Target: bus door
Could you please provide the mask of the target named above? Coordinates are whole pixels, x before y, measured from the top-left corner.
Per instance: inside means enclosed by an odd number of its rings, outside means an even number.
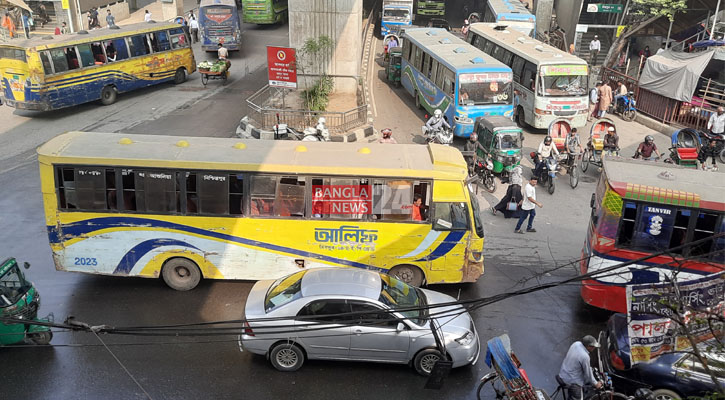
[[[471,236],[466,234],[470,231],[469,210],[463,187],[461,182],[445,181],[436,181],[433,187],[432,216],[432,231],[437,236],[434,244],[429,247],[433,250],[425,257],[430,269],[439,271],[449,269],[454,265],[465,266],[466,249]]]

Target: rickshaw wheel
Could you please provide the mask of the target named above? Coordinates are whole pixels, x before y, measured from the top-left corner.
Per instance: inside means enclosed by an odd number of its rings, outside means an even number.
[[[204,74],[202,74],[201,79],[202,84],[205,86],[207,85],[209,79],[208,75]]]
[[[721,163],[725,164],[725,148],[724,148],[720,151],[719,155],[719,159],[720,163]]]
[[[576,188],[579,182],[579,172],[575,164],[569,169],[570,187],[571,185],[572,189]]]
[[[47,345],[51,342],[53,335],[51,331],[40,331],[42,332],[37,332],[32,334],[31,338],[32,342],[38,345]]]
[[[481,379],[477,391],[477,396],[478,400],[489,399],[503,400],[508,398],[505,388],[495,372],[493,372]]]
[[[586,149],[583,154],[582,158],[581,167],[582,172],[586,172],[589,166],[590,160],[590,153],[588,149]]]

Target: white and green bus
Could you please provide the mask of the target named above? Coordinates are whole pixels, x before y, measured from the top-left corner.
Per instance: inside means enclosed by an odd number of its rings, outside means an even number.
[[[515,111],[519,124],[541,129],[547,129],[552,121],[561,118],[567,119],[572,127],[582,127],[586,125],[588,109],[588,66],[585,60],[531,38],[503,23],[476,23],[471,25],[467,39],[472,45],[512,68],[514,86],[519,92],[518,104]]]

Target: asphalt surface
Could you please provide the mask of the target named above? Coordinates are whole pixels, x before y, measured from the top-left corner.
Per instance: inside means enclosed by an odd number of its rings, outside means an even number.
[[[252,281],[206,281],[191,292],[176,292],[166,287],[160,280],[95,276],[54,271],[47,238],[34,147],[63,131],[78,129],[105,131],[230,137],[243,113],[244,99],[264,83],[264,45],[286,43],[286,27],[259,28],[246,26],[248,41],[242,53],[232,57],[232,80],[224,87],[213,81],[204,89],[196,73],[183,85],[158,87],[120,96],[117,104],[106,108],[94,103],[46,114],[23,113],[1,106],[0,147],[0,188],[1,257],[12,256],[32,264],[27,273],[42,295],[41,316],[51,312],[61,321],[70,315],[91,325],[138,326],[239,319]],[[363,363],[309,362],[297,373],[279,373],[262,357],[239,352],[235,337],[156,338],[56,332],[51,346],[8,347],[0,349],[4,366],[0,399],[239,399],[378,399],[473,399],[478,378],[490,371],[481,358],[477,365],[453,370],[441,391],[423,389],[426,381],[409,367]],[[464,299],[486,297],[532,285],[576,276],[576,270],[569,262],[579,258],[589,216],[589,201],[598,174],[594,167],[574,191],[566,185],[566,177],[559,178],[559,187],[553,196],[540,189],[538,199],[545,204],[536,217],[537,234],[513,235],[514,221],[485,212],[485,275],[475,284],[439,285],[431,288]],[[503,301],[472,312],[482,342],[507,332],[515,351],[534,384],[552,393],[556,385],[554,377],[570,343],[586,334],[597,334],[607,317],[584,306],[578,294],[579,285],[567,285]],[[398,141],[415,142],[422,123],[422,113],[413,109],[411,98],[401,89],[391,90],[373,78],[377,129],[393,125]],[[624,151],[630,151],[648,130],[633,123],[622,124],[620,129]],[[495,194],[480,194],[484,206],[496,203],[506,190],[502,184]],[[540,133],[526,133],[525,152],[529,152],[543,137]],[[663,146],[668,139],[658,134],[657,143]],[[206,56],[197,52],[197,61]]]

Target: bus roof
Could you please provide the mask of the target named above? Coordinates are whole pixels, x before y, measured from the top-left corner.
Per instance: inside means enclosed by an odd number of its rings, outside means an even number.
[[[500,20],[523,21],[535,22],[535,17],[524,5],[520,0],[487,0],[489,6]]]
[[[413,28],[411,29],[406,29],[403,36],[418,46],[431,50],[430,54],[448,67],[455,71],[478,70],[485,68],[492,71],[502,71],[511,72],[510,68],[504,64],[444,29],[440,28]]]
[[[544,43],[527,36],[521,32],[511,29],[502,29],[508,26],[504,22],[497,23],[475,23],[471,25],[470,30],[475,33],[494,40],[510,50],[515,49],[517,54],[526,59],[540,65],[560,64],[577,65],[587,65],[586,61],[576,56]]]
[[[203,7],[216,5],[231,6],[236,7],[236,3],[235,0],[201,0],[199,7]]]
[[[710,173],[695,169],[669,164],[612,157],[605,157],[604,167],[609,184],[617,193],[626,198],[638,199],[650,201],[653,196],[670,200],[677,191],[699,196],[699,207],[712,210],[725,211],[725,180],[719,172]],[[662,204],[667,201],[658,201]],[[687,200],[683,195],[682,200]],[[649,188],[641,188],[648,185]],[[650,188],[658,188],[659,191]]]
[[[438,145],[358,143],[318,142],[306,142],[282,140],[241,140],[233,138],[217,138],[82,132],[75,131],[62,134],[50,140],[38,148],[39,161],[50,164],[112,165],[133,167],[228,170],[307,174],[400,177],[459,180],[466,179],[467,166],[460,152],[453,147]]]
[[[34,47],[39,50],[57,47],[63,45],[71,45],[93,41],[98,41],[105,40],[127,35],[133,33],[144,33],[164,29],[180,28],[181,25],[171,22],[144,22],[120,26],[116,29],[103,28],[86,31],[80,31],[88,33],[77,33],[62,35],[50,35],[17,41],[13,41],[12,45],[18,47],[30,48]]]

